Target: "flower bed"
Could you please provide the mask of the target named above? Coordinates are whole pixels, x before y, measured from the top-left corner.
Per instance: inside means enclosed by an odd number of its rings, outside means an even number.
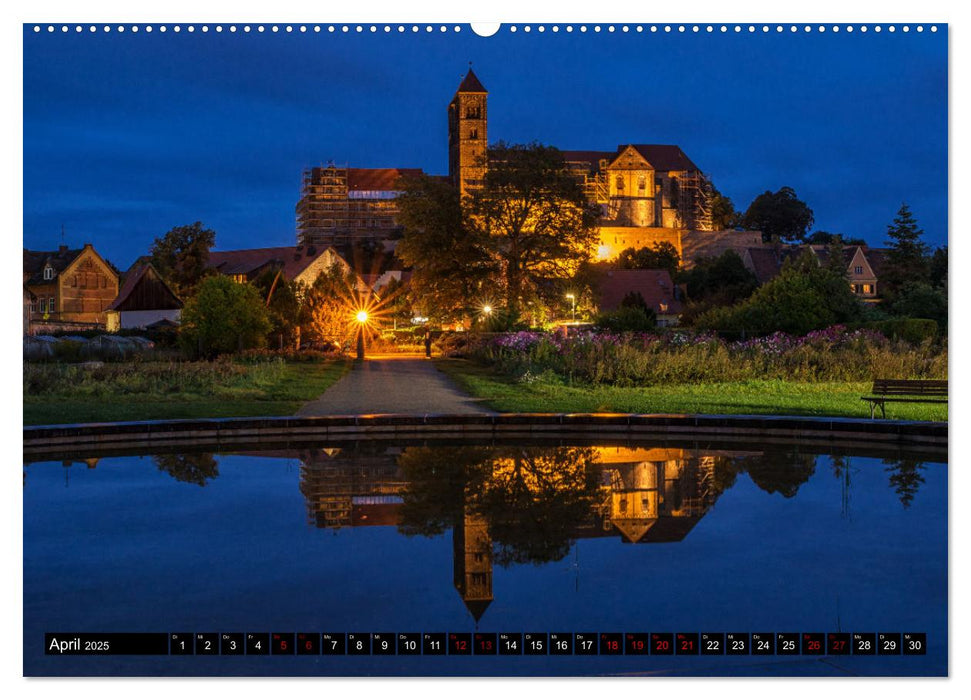
[[[751,379],[777,379],[799,381],[868,381],[876,377],[909,378],[947,378],[947,348],[927,341],[919,346],[889,339],[872,330],[850,330],[840,325],[800,336],[778,333],[742,341],[726,342],[713,333],[697,333],[681,330],[665,333],[615,333],[589,332],[567,337],[557,334],[521,332],[498,335],[482,341],[471,352],[473,359],[493,367],[498,371],[518,378],[555,375],[564,381],[627,386],[667,383],[740,381]]]

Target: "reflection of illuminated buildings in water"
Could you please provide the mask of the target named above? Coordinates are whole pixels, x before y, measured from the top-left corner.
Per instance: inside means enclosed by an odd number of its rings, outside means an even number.
[[[338,528],[348,526],[379,525],[398,525],[398,507],[401,501],[399,494],[407,488],[408,483],[403,477],[397,464],[400,448],[389,448],[376,452],[347,451],[339,449],[324,449],[301,455],[301,474],[300,489],[307,501],[310,521],[320,528]]]
[[[713,454],[699,455],[693,451],[669,448],[635,449],[620,448],[596,448],[596,461],[603,466],[603,482],[607,492],[601,511],[604,530],[617,529],[625,542],[669,542],[682,540],[713,504],[716,497],[711,487],[715,458]]]
[[[643,543],[681,541],[714,503],[718,495],[712,488],[713,471],[719,457],[749,455],[755,453],[698,451],[669,448],[637,448],[608,447],[594,449],[594,463],[602,468],[602,500],[591,517],[598,525],[591,528],[591,521],[574,523],[573,534],[578,539],[608,536],[616,529],[624,542]],[[322,528],[374,525],[400,525],[401,496],[410,486],[396,463],[401,450],[389,449],[375,454],[333,449],[313,452],[302,459],[300,489],[307,499],[311,522]],[[493,600],[493,543],[486,518],[474,511],[468,500],[463,506],[461,519],[453,525],[453,583],[476,622]],[[494,477],[499,478],[508,467],[510,459],[496,459]]]

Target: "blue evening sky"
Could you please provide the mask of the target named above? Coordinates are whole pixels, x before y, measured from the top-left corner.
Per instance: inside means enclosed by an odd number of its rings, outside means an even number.
[[[677,143],[743,211],[760,192],[789,185],[815,211],[815,228],[863,238],[879,246],[901,202],[908,202],[933,246],[947,242],[947,38],[944,24],[938,32],[796,33],[673,33],[508,32],[482,39],[470,31],[421,33],[284,33],[147,32],[34,33],[31,24],[24,28],[24,246],[38,250],[58,245],[63,224],[68,245],[89,242],[123,269],[171,227],[199,220],[216,231],[218,249],[287,245],[295,243],[295,207],[303,168],[331,161],[356,167],[420,167],[433,175],[447,172],[446,107],[471,60],[489,95],[489,140],[538,141],[567,149],[613,150],[620,143]]]

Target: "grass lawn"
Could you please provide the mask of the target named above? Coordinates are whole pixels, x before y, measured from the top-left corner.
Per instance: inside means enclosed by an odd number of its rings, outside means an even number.
[[[287,362],[278,371],[262,372],[251,380],[245,374],[231,385],[214,385],[203,391],[198,390],[182,391],[168,387],[163,390],[138,393],[123,392],[111,393],[110,386],[94,395],[68,390],[37,396],[24,395],[24,425],[35,425],[163,419],[208,418],[291,415],[306,402],[316,398],[350,369],[350,362],[340,361],[321,362]]]
[[[820,383],[790,382],[775,380],[701,384],[676,384],[642,387],[576,386],[543,382],[518,383],[470,361],[446,359],[438,361],[437,366],[465,391],[475,397],[484,399],[489,408],[502,412],[551,412],[574,413],[602,412],[813,415],[869,418],[869,408],[859,397],[869,394],[870,384],[847,382]],[[947,421],[947,405],[918,404],[887,404],[887,419]]]

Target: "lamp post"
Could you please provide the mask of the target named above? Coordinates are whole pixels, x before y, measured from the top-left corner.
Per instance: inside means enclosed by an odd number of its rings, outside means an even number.
[[[575,295],[571,293],[572,294],[566,294],[566,298],[570,300],[572,304],[572,323],[575,324],[576,319],[575,312],[576,308]]]
[[[363,361],[365,358],[364,335],[364,327],[368,319],[368,313],[364,310],[359,310],[356,315],[356,319],[358,323],[357,352],[357,360]]]

